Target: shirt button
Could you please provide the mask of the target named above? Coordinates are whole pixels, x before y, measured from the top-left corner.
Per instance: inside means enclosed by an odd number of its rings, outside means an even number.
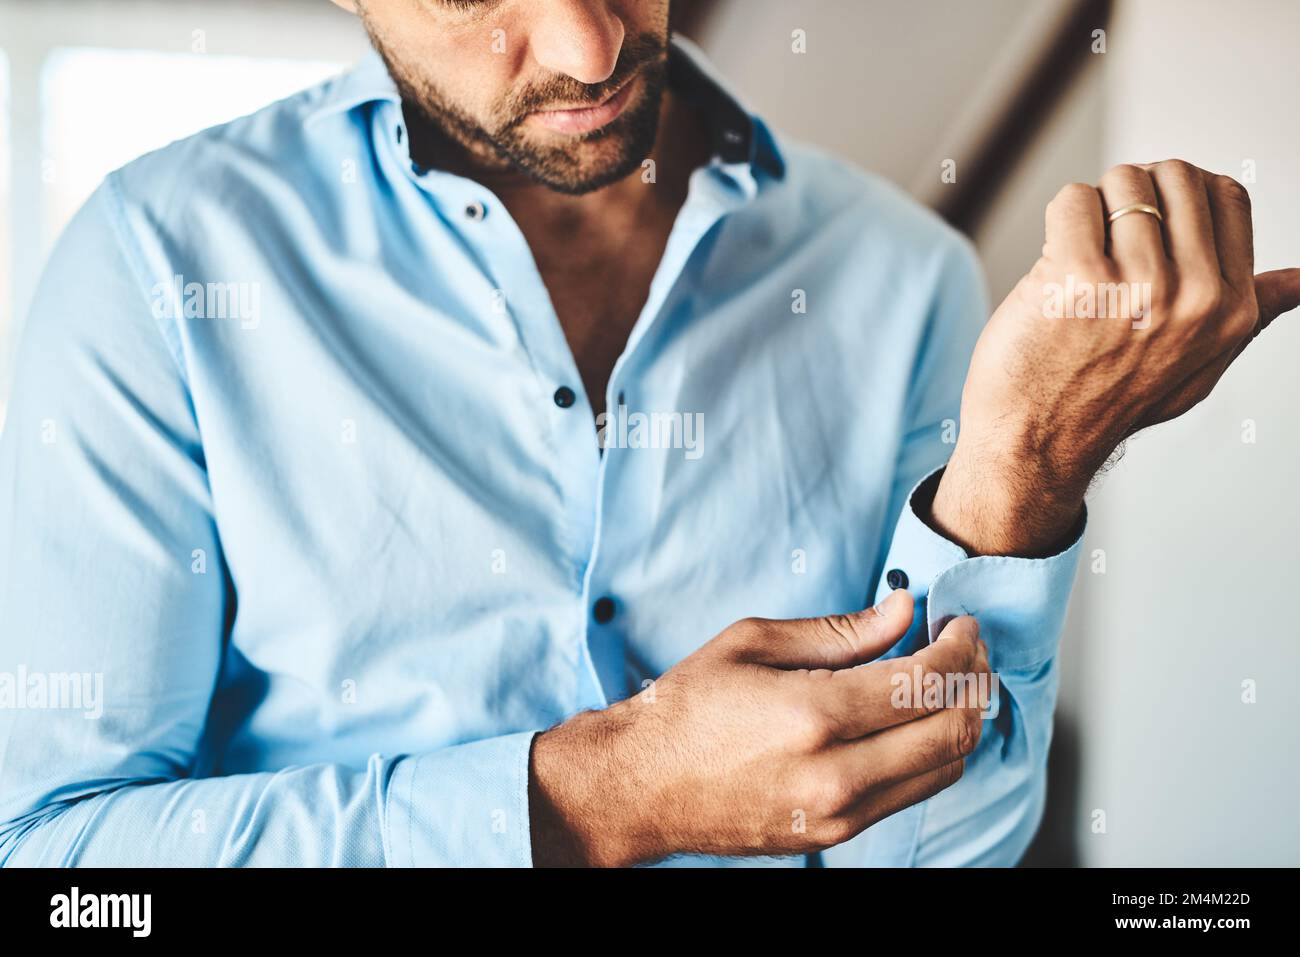
[[[486,215],[486,208],[481,202],[475,201],[468,204],[465,208],[465,216],[470,220],[476,222],[482,221]]]
[[[887,583],[892,590],[908,588],[909,580],[905,572],[899,569],[892,569],[888,571],[886,578]]]
[[[614,618],[616,610],[615,601],[611,598],[606,596],[598,599],[593,606],[593,616],[597,623],[602,624],[607,624]]]
[[[555,392],[553,398],[556,405],[562,409],[567,409],[574,405],[576,399],[576,395],[572,389],[566,386],[561,386]]]

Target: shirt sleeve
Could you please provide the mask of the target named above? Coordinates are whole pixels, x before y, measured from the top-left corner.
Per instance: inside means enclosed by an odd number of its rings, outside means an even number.
[[[852,840],[823,853],[823,861],[829,866],[927,866],[1014,865],[1027,849],[1041,818],[1045,794],[1047,757],[1058,685],[1057,652],[1082,540],[1082,520],[1070,544],[1057,555],[1040,559],[968,555],[962,548],[931,529],[918,515],[954,445],[961,392],[974,343],[988,315],[980,266],[966,241],[955,242],[945,264],[932,313],[917,353],[912,390],[895,472],[893,513],[898,517],[880,564],[876,601],[904,580],[917,605],[912,629],[886,657],[909,653],[934,638],[949,619],[966,613],[977,618],[997,680],[997,713],[985,720],[982,738],[958,783],[932,798],[883,820]]]
[[[9,865],[529,865],[531,860],[527,805],[530,731],[418,754],[371,757],[352,764],[324,763],[269,772],[205,777],[195,768],[236,600],[215,523],[201,440],[174,328],[157,318],[134,265],[132,243],[110,178],[65,230],[38,289],[23,335],[0,447],[0,624],[0,720],[0,862]]]
[[[1082,520],[1069,546],[1052,557],[1037,559],[997,556],[971,556],[927,527],[910,503],[899,521],[886,565],[906,571],[918,608],[919,641],[933,641],[948,620],[964,614],[977,618],[997,682],[994,713],[985,719],[982,738],[958,783],[917,807],[909,863],[918,866],[1015,866],[1037,831],[1045,799],[1046,767],[1059,680],[1057,653],[1082,541]],[[935,483],[927,480],[916,490],[923,497]],[[880,599],[890,588],[881,583]]]

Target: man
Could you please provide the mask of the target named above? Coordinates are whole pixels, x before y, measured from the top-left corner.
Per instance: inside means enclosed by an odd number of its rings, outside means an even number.
[[[736,104],[692,48],[668,40],[668,0],[338,0],[359,15],[381,56],[344,78],[146,157],[111,175],[69,228],[53,257],[26,329],[1,453],[0,668],[26,677],[27,706],[0,710],[0,856],[9,864],[616,865],[647,863],[1012,864],[1028,843],[1041,811],[1059,640],[1091,477],[1127,436],[1199,402],[1256,331],[1300,300],[1300,270],[1253,277],[1250,208],[1238,185],[1179,162],[1114,168],[1097,187],[1067,186],[1049,207],[1043,257],[988,322],[970,246],[886,184],[774,135]],[[997,715],[981,721],[982,701],[899,697],[913,683],[995,672],[1000,683]],[[31,700],[32,680],[102,675],[102,716]],[[1084,318],[1118,289],[1143,291],[1116,317]],[[1060,289],[1072,290],[1064,316],[1047,315]]]

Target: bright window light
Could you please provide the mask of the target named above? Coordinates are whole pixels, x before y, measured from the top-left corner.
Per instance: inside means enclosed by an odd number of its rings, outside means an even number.
[[[11,264],[10,243],[10,211],[9,202],[11,174],[11,138],[8,58],[4,51],[0,49],[0,427],[3,426],[7,397],[7,385],[8,337],[14,324],[11,318],[12,303],[10,277]]]
[[[143,154],[211,126],[242,116],[340,72],[346,64],[312,61],[268,59],[235,56],[87,48],[61,48],[52,52],[43,68],[41,85],[44,200],[44,241],[47,249],[64,225],[108,173]]]

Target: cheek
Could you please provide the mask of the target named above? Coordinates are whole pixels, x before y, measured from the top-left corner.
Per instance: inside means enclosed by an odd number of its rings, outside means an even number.
[[[428,77],[443,100],[457,111],[474,119],[489,129],[503,118],[499,116],[502,103],[508,98],[516,75],[516,65],[512,54],[473,50],[469,45],[439,44],[437,48],[424,51],[424,62],[415,66]],[[474,45],[484,46],[476,41]]]
[[[404,15],[388,10],[392,15],[374,25],[389,52],[398,60],[403,71],[420,86],[429,87],[445,105],[464,115],[490,122],[503,98],[509,93],[513,76],[518,74],[527,55],[524,25],[516,16],[499,16],[468,19],[410,11]]]
[[[520,29],[511,29],[510,23],[496,23],[450,35],[439,46],[436,59],[430,61],[445,78],[444,89],[454,103],[489,127],[507,118],[501,115],[502,108],[524,73],[528,54]]]
[[[618,4],[618,13],[626,26],[630,35],[643,34],[647,33],[661,36],[666,32],[669,22],[669,0],[624,0]]]

